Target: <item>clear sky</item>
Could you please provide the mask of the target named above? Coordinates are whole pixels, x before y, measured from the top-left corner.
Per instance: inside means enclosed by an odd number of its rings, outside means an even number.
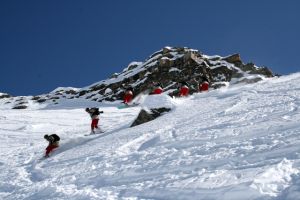
[[[165,46],[184,46],[197,49],[208,55],[218,55],[225,56],[235,53],[240,53],[244,62],[253,62],[259,66],[269,66],[274,73],[287,74],[300,71],[299,49],[300,45],[300,0],[253,0],[249,1],[237,0],[132,0],[111,0],[107,1],[95,0],[84,1],[74,0],[18,0],[0,0],[0,92],[4,92],[14,95],[35,95],[49,92],[59,86],[82,87],[107,78],[115,72],[120,72],[132,61],[144,61],[149,55]]]

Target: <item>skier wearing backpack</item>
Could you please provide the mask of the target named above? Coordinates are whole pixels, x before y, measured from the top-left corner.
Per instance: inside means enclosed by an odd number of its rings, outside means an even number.
[[[49,144],[46,149],[46,152],[44,157],[46,158],[50,156],[48,155],[55,149],[59,147],[59,142],[60,138],[59,136],[55,134],[49,135],[45,134],[47,135],[44,135],[44,139],[46,139],[49,143]]]
[[[99,117],[100,113],[103,113],[103,111],[99,111],[99,108],[86,108],[85,111],[90,114],[91,120],[92,118],[91,127],[91,134],[94,134],[95,133],[94,129],[96,128],[96,129],[100,128],[98,127]]]
[[[184,81],[182,82],[180,82],[180,87],[179,96],[181,97],[190,95],[189,94],[189,89],[188,84]]]

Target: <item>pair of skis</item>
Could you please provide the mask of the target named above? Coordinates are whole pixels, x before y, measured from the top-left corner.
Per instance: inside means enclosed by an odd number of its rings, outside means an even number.
[[[85,136],[89,136],[101,134],[106,132],[102,130],[98,131],[92,132],[88,134],[83,135]]]

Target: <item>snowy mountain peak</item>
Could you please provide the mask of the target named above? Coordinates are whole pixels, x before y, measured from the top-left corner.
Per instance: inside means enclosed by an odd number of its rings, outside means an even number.
[[[184,47],[164,47],[164,48],[152,54],[143,62],[132,62],[120,73],[115,73],[109,78],[83,88],[73,88],[69,87],[65,88],[61,87],[56,89],[48,94],[40,95],[32,97],[5,97],[5,99],[0,101],[0,107],[13,108],[17,109],[39,107],[39,105],[43,107],[50,105],[60,105],[64,102],[77,100],[91,103],[104,102],[113,102],[122,100],[125,88],[130,86],[134,88],[135,95],[142,93],[147,93],[153,89],[153,84],[158,82],[161,83],[165,93],[171,96],[178,96],[177,83],[185,80],[190,86],[190,94],[198,91],[198,85],[204,78],[209,80],[211,89],[216,89],[229,84],[244,83],[253,83],[268,77],[273,77],[272,72],[267,68],[256,67],[253,63],[244,64],[241,59],[239,54],[234,54],[226,57],[216,56],[207,56],[197,50]]]

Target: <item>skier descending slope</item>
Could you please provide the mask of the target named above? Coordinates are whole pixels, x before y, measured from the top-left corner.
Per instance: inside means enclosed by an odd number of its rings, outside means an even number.
[[[46,149],[46,152],[44,157],[46,158],[50,156],[49,155],[52,151],[53,153],[53,150],[59,147],[60,136],[59,138],[59,136],[55,134],[49,135],[45,134],[47,135],[44,135],[44,139],[46,139],[49,143],[49,144]]]
[[[134,107],[138,106],[143,103],[146,98],[149,94],[149,90],[146,90],[146,91],[139,93],[141,94],[136,95],[134,99],[130,100],[130,102],[126,103],[123,102],[122,105],[117,106],[118,109],[122,109],[127,108]]]
[[[128,105],[132,100],[133,98],[133,89],[134,88],[130,87],[126,89],[124,96],[124,102],[123,100],[124,104]]]
[[[159,83],[154,84],[155,89],[154,87],[154,89],[150,94],[152,95],[161,94],[163,91],[161,83],[157,82]]]
[[[208,91],[209,87],[209,83],[207,78],[205,76],[202,80],[202,82],[203,83],[199,84],[199,92],[203,92]]]
[[[179,96],[182,97],[188,96],[189,94],[189,89],[188,84],[184,81],[183,81],[181,82],[180,83]]]
[[[103,111],[99,111],[99,108],[86,108],[85,111],[90,114],[91,120],[92,118],[91,127],[91,134],[95,134],[95,130],[94,130],[95,128],[100,130],[100,132],[104,132],[98,127],[99,117],[100,113],[104,113]]]

